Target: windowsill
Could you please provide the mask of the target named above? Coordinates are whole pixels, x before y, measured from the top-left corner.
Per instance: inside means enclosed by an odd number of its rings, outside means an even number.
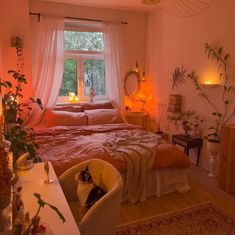
[[[105,99],[98,99],[96,100],[95,100],[91,102],[89,100],[85,100],[77,102],[72,102],[66,101],[58,102],[57,101],[56,106],[69,105],[77,105],[87,103],[101,103],[106,102],[111,100]]]
[[[69,101],[69,97],[58,97],[56,104],[57,105],[77,105],[85,103],[90,103],[89,99],[88,97],[84,99],[78,100],[80,101],[75,101],[71,102]],[[105,102],[110,101],[107,96],[95,96],[94,101],[91,101],[95,103],[100,102]]]

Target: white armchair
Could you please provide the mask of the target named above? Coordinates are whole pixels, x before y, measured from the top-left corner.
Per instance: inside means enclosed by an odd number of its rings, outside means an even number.
[[[70,206],[75,218],[77,221],[80,231],[82,235],[112,235],[116,234],[116,227],[118,218],[122,195],[123,187],[122,177],[114,166],[105,161],[98,159],[90,159],[92,160],[85,161],[69,169],[65,172],[59,177],[59,181]],[[96,185],[104,187],[107,192],[104,196],[95,203],[86,213],[80,221],[77,220],[76,207],[78,207],[76,189],[77,191],[77,183],[75,179],[75,175],[80,171],[86,167],[84,166],[88,166],[89,171]]]

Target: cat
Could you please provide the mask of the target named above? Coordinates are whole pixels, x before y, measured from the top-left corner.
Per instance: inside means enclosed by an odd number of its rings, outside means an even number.
[[[77,193],[79,204],[79,212],[80,216],[79,217],[81,218],[91,206],[95,204],[98,200],[106,194],[106,191],[102,189],[102,188],[95,184],[90,173],[89,174],[88,166],[86,166],[86,168],[76,175],[75,178],[77,180],[78,184],[77,189]]]

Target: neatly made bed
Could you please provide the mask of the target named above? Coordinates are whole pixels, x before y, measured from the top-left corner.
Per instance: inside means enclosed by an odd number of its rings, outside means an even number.
[[[98,109],[92,109],[75,112],[56,110],[48,110],[45,112],[43,125],[36,130],[36,140],[39,145],[38,153],[43,161],[51,161],[57,175],[61,175],[68,168],[82,161],[94,158],[99,158],[109,162],[115,166],[123,176],[125,186],[124,199],[128,199],[134,203],[139,200],[144,200],[146,196],[154,194],[159,195],[176,190],[183,192],[187,191],[189,187],[187,180],[187,169],[190,165],[190,162],[184,153],[176,147],[170,144],[159,144],[157,136],[153,133],[145,131],[140,127],[128,124],[123,122],[117,110],[109,108],[102,107]]]

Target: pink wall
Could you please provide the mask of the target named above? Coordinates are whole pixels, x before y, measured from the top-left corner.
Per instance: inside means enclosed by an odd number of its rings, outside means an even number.
[[[146,42],[147,15],[146,13],[140,12],[135,12],[116,10],[88,7],[78,6],[66,4],[55,3],[42,1],[38,0],[39,1],[30,1],[30,11],[35,12],[40,12],[40,13],[56,15],[74,17],[86,18],[120,22],[123,21],[127,21],[128,25],[124,25],[124,43],[125,59],[124,57],[125,71],[135,64],[137,59],[141,66],[145,66]]]
[[[171,75],[174,68],[183,65],[190,71],[195,70],[201,79],[205,79],[204,75],[208,73],[213,73],[218,74],[214,63],[208,60],[204,52],[204,44],[207,42],[216,48],[221,45],[226,51],[230,53],[229,68],[231,75],[231,79],[235,79],[235,46],[234,41],[235,33],[234,26],[235,14],[234,16],[235,2],[232,0],[227,0],[226,2],[219,0],[215,0],[211,6],[207,10],[200,14],[192,17],[178,17],[166,14],[157,8],[149,14],[148,22],[147,61],[153,92],[158,100],[162,102],[166,101],[169,93]],[[184,110],[195,109],[204,118],[203,131],[204,134],[211,122],[211,114],[212,110],[205,100],[198,96],[191,82],[187,81],[176,89],[174,93],[183,94],[183,106]],[[221,104],[219,94],[222,88],[211,88],[206,90],[211,98],[220,106]],[[203,167],[208,168],[209,162],[209,155],[204,147],[200,163]],[[165,120],[165,128],[169,133],[182,132],[182,130],[177,130]],[[235,91],[232,91],[232,96],[235,101]]]
[[[0,27],[2,55],[3,79],[9,78],[7,71],[10,69],[16,70],[17,68],[16,63],[17,65],[15,48],[11,47],[11,38],[16,36],[20,36],[24,41],[24,73],[28,81],[27,89],[24,89],[28,92],[25,94],[25,98],[30,95],[31,87],[31,54],[30,48],[29,27],[28,4],[28,0],[20,0],[22,1],[14,0],[1,0],[0,5],[0,21],[1,27]]]

